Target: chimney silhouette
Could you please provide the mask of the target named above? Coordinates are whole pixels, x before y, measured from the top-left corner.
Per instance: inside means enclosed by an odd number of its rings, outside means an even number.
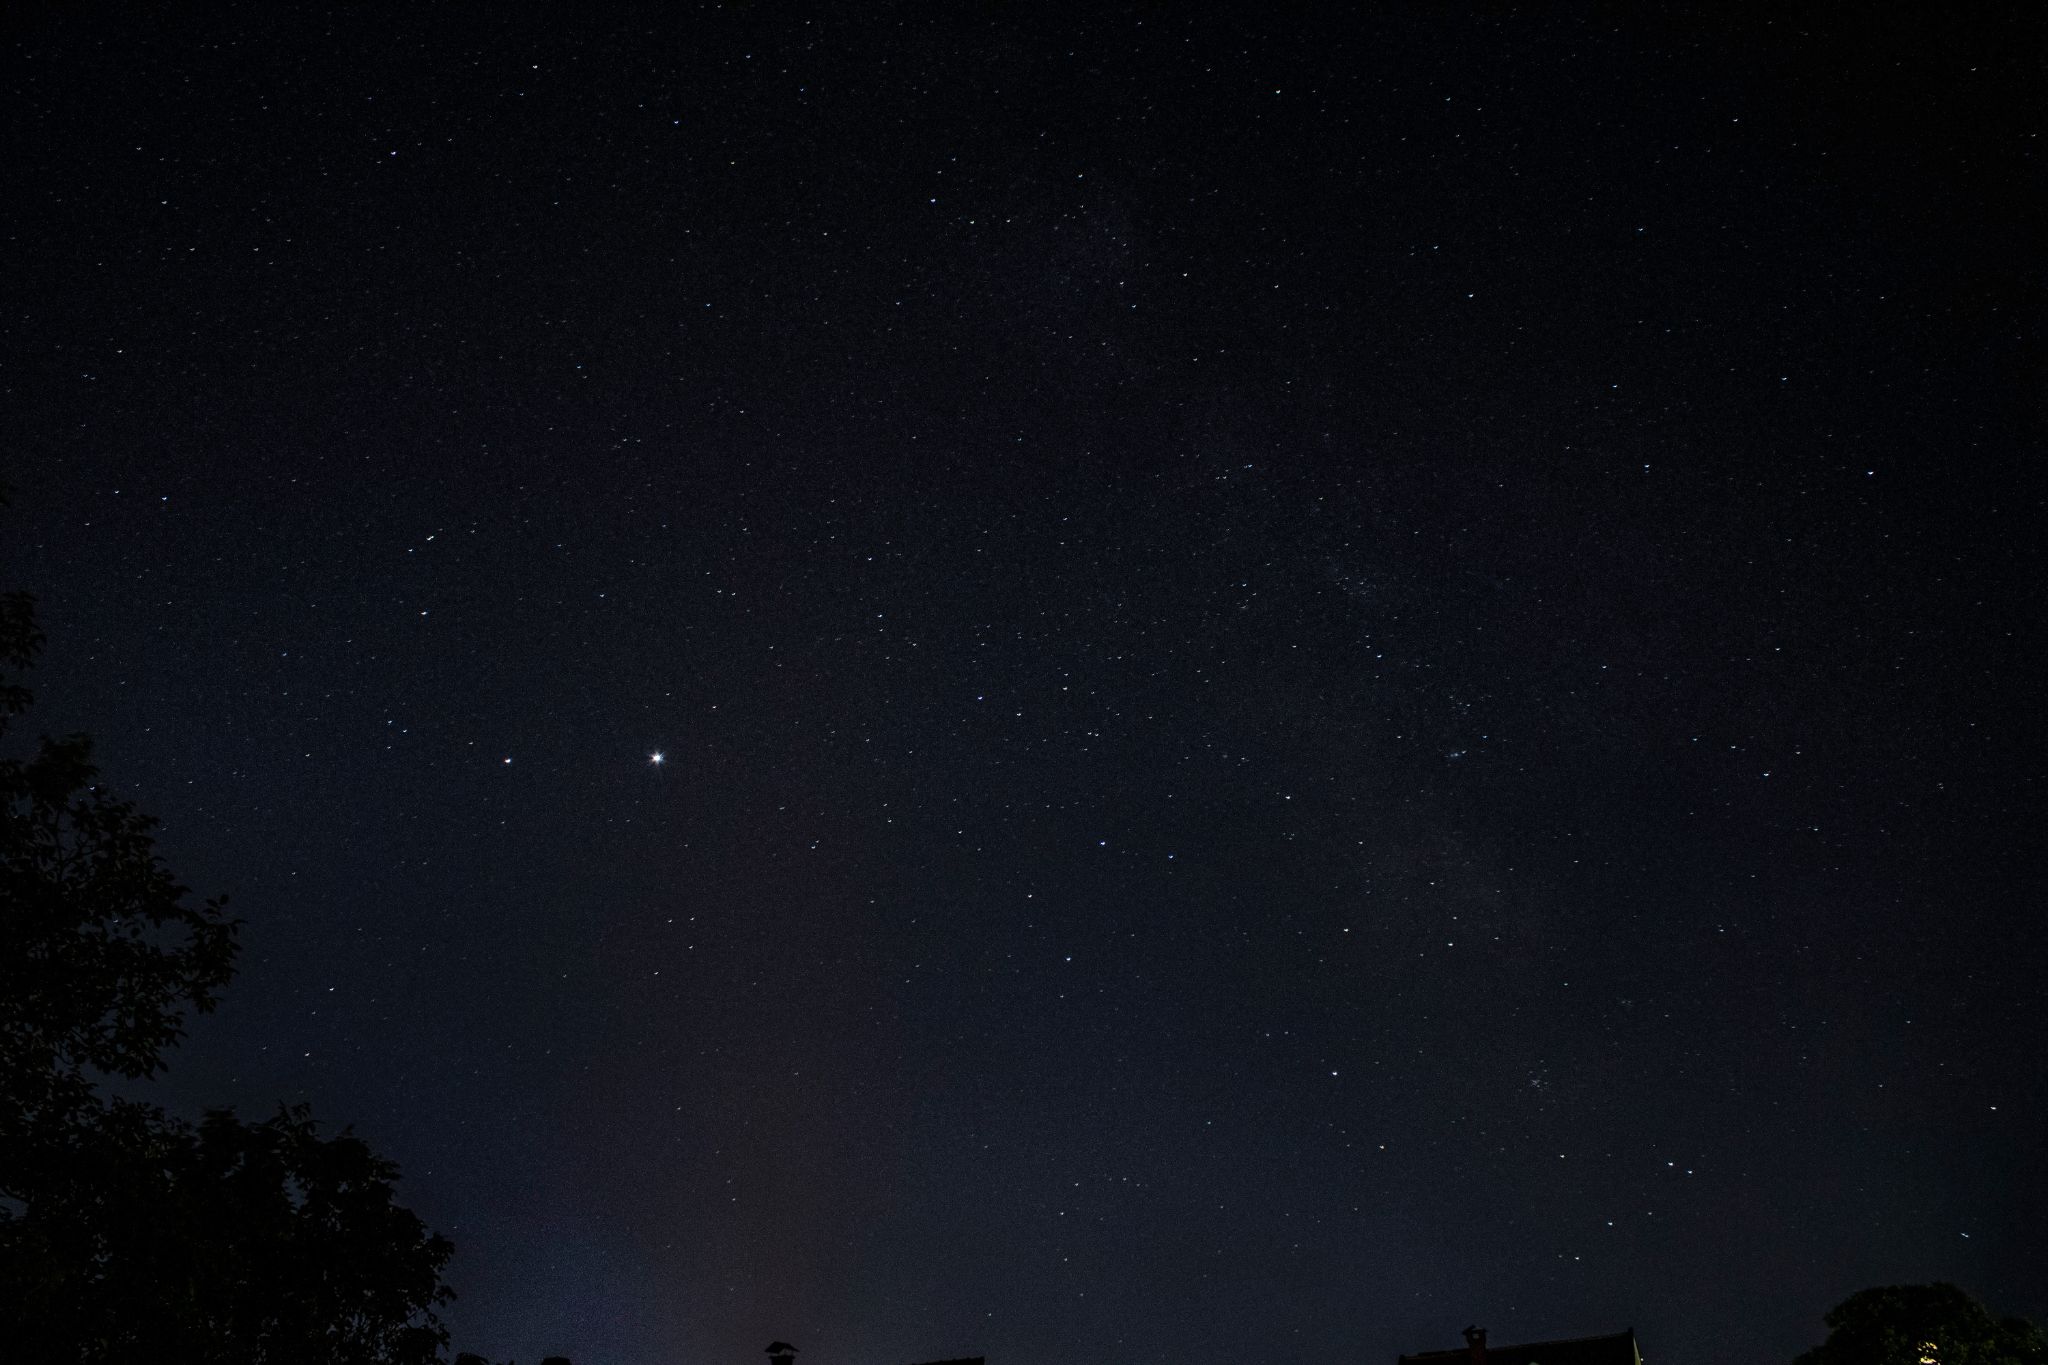
[[[1461,1333],[1468,1346],[1470,1365],[1487,1365],[1487,1351],[1486,1347],[1487,1329],[1475,1326],[1469,1326]]]
[[[769,1344],[766,1350],[770,1360],[770,1365],[793,1365],[793,1358],[798,1349],[794,1345],[780,1341],[776,1341]]]

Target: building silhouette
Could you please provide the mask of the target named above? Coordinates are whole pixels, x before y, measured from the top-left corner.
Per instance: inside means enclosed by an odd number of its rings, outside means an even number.
[[[799,1349],[790,1343],[778,1340],[769,1344],[764,1350],[769,1358],[769,1365],[794,1365],[794,1357]],[[962,1357],[938,1361],[922,1362],[921,1365],[985,1365],[985,1357]]]
[[[1638,1341],[1632,1327],[1618,1334],[1534,1342],[1503,1346],[1489,1346],[1485,1328],[1469,1327],[1462,1334],[1467,1342],[1464,1348],[1400,1355],[1397,1365],[1644,1365]]]

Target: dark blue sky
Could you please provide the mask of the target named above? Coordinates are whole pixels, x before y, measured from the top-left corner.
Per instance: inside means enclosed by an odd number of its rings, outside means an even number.
[[[2019,7],[1890,28],[1706,10],[1409,8],[1299,22],[1252,11],[682,7],[633,18],[524,4],[436,17],[265,5],[147,15],[31,6],[7,26],[6,582],[35,591],[49,636],[35,721],[97,735],[107,779],[161,816],[171,865],[246,918],[241,976],[177,1057],[165,1094],[181,1106],[306,1100],[404,1164],[412,1205],[457,1242],[455,1344],[501,1357],[736,1365],[786,1336],[809,1363],[1388,1360],[1485,1323],[1499,1341],[1636,1328],[1656,1365],[1790,1360],[1846,1294],[1873,1283],[1954,1279],[2004,1311],[2045,1317],[2044,1068],[2039,677],[2042,106]]]

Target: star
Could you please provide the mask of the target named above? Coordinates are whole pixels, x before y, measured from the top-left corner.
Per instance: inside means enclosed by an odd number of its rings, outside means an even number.
[[[650,752],[649,761],[650,766],[659,767],[665,762],[665,756],[663,752],[659,750]]]

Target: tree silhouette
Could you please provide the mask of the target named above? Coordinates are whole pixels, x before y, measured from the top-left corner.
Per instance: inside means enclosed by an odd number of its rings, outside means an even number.
[[[1876,1287],[1856,1293],[1830,1311],[1824,1319],[1831,1330],[1825,1342],[1799,1356],[1793,1365],[2048,1365],[2048,1339],[2033,1325],[2020,1317],[1997,1320],[1980,1304],[1953,1284],[1938,1284]]]
[[[76,736],[43,739],[30,759],[0,758],[0,994],[0,1086],[9,1101],[0,1114],[0,1142],[46,1119],[60,1121],[93,1094],[90,1072],[140,1079],[160,1071],[164,1051],[181,1037],[184,1010],[209,1011],[232,973],[235,927],[218,899],[196,905],[155,856],[151,820],[96,786],[89,740]],[[29,667],[43,642],[26,594],[0,597],[0,668],[19,670]],[[10,677],[0,677],[0,739],[32,701],[28,690]]]
[[[287,1108],[258,1124],[215,1110],[194,1126],[144,1102],[103,1096],[96,1078],[156,1076],[189,1011],[210,1010],[232,974],[236,926],[219,900],[196,902],[156,856],[152,820],[97,786],[87,739],[45,737],[27,758],[0,757],[0,1286],[0,1357],[83,1362],[285,1362],[308,1365],[419,1365],[438,1360],[447,1337],[433,1310],[453,1297],[439,1279],[453,1247],[393,1201],[396,1168],[348,1133],[322,1139],[304,1108]],[[0,740],[32,699],[14,675],[31,665],[42,643],[28,596],[0,596]]]

